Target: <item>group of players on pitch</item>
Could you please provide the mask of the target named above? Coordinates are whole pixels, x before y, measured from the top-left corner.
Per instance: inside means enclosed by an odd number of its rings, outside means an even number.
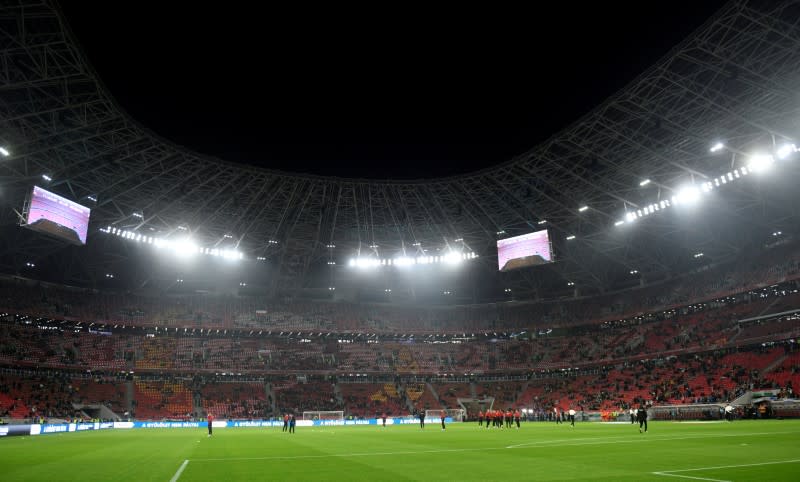
[[[506,428],[511,428],[515,422],[517,430],[520,428],[521,412],[518,410],[513,411],[509,410],[486,410],[485,412],[479,411],[478,415],[479,427],[482,427],[485,420],[485,427],[488,428],[491,426],[497,428],[501,428],[505,425]]]
[[[520,427],[521,414],[519,410],[512,411],[510,410],[488,410],[486,411],[479,411],[478,416],[479,427],[483,427],[485,421],[485,428],[493,427],[498,428],[512,428],[514,422],[518,430]],[[648,417],[646,406],[641,405],[639,409],[630,408],[631,425],[638,421],[640,433],[647,433],[648,429],[647,421]],[[576,412],[573,408],[565,412],[557,407],[553,407],[553,418],[558,425],[568,421],[571,427],[575,427],[575,422]]]

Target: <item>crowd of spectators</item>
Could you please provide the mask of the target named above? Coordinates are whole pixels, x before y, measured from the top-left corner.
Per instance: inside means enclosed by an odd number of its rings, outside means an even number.
[[[800,253],[794,243],[777,245],[750,258],[639,289],[582,299],[455,307],[430,307],[266,300],[254,297],[212,296],[149,296],[98,292],[8,279],[0,281],[0,367],[147,374],[158,379],[135,381],[133,396],[105,385],[104,378],[75,380],[65,376],[0,378],[0,417],[74,416],[72,403],[96,403],[150,417],[194,417],[213,410],[234,417],[268,416],[287,411],[346,410],[355,415],[446,407],[465,395],[478,398],[492,397],[501,408],[528,404],[538,410],[557,405],[603,410],[648,400],[657,403],[705,403],[731,399],[750,387],[777,388],[787,397],[798,382],[796,350],[782,341],[800,336],[800,282]],[[362,384],[313,379],[309,382],[273,377],[288,372],[338,377],[351,372],[404,377],[462,373],[466,375],[527,374],[532,380],[439,386],[416,382]],[[184,381],[174,377],[208,376],[218,372],[242,372],[267,376],[254,384]],[[527,333],[523,336],[496,336],[501,329]],[[353,335],[378,332],[379,337]]]

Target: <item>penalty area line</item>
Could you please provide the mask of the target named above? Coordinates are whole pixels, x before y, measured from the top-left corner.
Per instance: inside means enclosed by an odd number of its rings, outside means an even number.
[[[719,482],[731,482],[726,480],[699,477],[679,474],[680,473],[713,470],[761,466],[783,464],[800,463],[800,459],[790,459],[792,460],[775,461],[758,463],[717,466],[673,470],[654,472],[650,472],[654,475],[692,479]]]
[[[185,459],[177,471],[174,475],[170,480],[170,482],[177,482],[187,465],[188,465],[189,461],[188,459]]]
[[[708,481],[717,482],[733,482],[728,480],[708,478],[699,477],[684,475],[675,474],[663,472],[652,472],[653,475],[682,478],[688,479]]]

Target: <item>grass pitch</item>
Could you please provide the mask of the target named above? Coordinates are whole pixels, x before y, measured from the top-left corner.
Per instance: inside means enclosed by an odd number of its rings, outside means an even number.
[[[638,425],[623,424],[577,423],[575,428],[547,423],[526,423],[518,430],[478,428],[476,423],[450,424],[445,431],[431,423],[422,431],[415,425],[380,427],[373,426],[298,428],[296,434],[281,433],[280,428],[218,428],[210,439],[204,429],[158,429],[114,430],[0,439],[0,469],[4,481],[38,480],[77,481],[133,481],[338,480],[346,481],[429,480],[542,480],[675,481],[680,480],[733,481],[800,480],[800,421],[739,421],[731,423],[651,423],[649,433],[639,434]]]

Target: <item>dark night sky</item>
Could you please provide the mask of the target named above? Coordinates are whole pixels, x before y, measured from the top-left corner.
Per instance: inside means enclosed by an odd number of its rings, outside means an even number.
[[[301,11],[278,11],[261,2],[190,4],[192,8],[180,8],[169,2],[64,2],[61,6],[88,58],[116,100],[138,121],[169,140],[226,160],[298,172],[349,177],[396,178],[432,177],[466,172],[500,163],[529,149],[585,114],[639,74],[705,21],[723,4],[719,1],[695,2],[593,2],[527,3],[527,10],[486,11],[461,7],[457,11],[437,12],[395,3],[396,10],[336,9],[322,11],[308,3]]]

